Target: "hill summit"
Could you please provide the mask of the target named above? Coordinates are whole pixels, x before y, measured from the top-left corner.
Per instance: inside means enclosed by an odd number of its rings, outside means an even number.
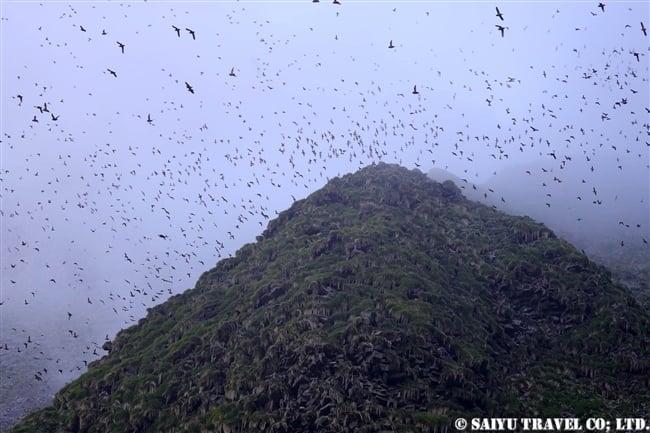
[[[650,413],[650,353],[650,317],[623,287],[613,284],[607,269],[594,263],[547,228],[526,217],[513,217],[465,198],[451,180],[439,184],[423,174],[393,165],[378,164],[328,182],[323,188],[279,214],[258,239],[201,276],[194,288],[153,308],[137,325],[120,332],[107,348],[111,353],[88,366],[88,372],[61,390],[50,407],[29,415],[13,432],[346,432],[451,431],[455,417],[488,416],[635,416]]]

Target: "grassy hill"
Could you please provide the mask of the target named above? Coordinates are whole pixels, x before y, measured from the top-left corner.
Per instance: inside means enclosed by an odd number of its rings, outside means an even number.
[[[589,165],[579,165],[577,170],[545,170],[543,161],[536,161],[520,166],[515,166],[498,173],[483,184],[476,185],[441,169],[433,169],[428,172],[429,177],[440,182],[449,179],[455,182],[461,189],[465,197],[488,205],[512,215],[529,216],[551,228],[558,236],[567,240],[584,252],[593,260],[611,270],[613,280],[626,286],[643,305],[650,306],[650,247],[647,242],[650,238],[650,186],[638,181],[648,177],[648,168],[638,168],[613,177],[601,176],[598,183],[594,184],[595,180],[583,181],[584,172],[590,172]],[[562,182],[553,181],[557,176],[561,176]]]
[[[623,287],[612,283],[610,273],[544,226],[524,217],[513,217],[465,198],[453,182],[437,183],[419,172],[381,163],[331,181],[324,187],[280,214],[259,238],[202,275],[194,288],[155,307],[137,325],[120,332],[106,348],[111,353],[88,366],[88,372],[58,392],[52,406],[27,416],[12,432],[301,432],[449,431],[456,416],[634,416],[650,413],[650,316]]]

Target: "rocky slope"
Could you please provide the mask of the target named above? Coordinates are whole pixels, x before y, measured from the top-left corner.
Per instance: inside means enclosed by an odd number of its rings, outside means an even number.
[[[152,309],[137,325],[119,333],[107,347],[109,355],[89,365],[88,372],[56,394],[52,406],[28,416],[13,432],[299,432],[450,431],[455,416],[633,416],[650,413],[650,337],[650,317],[623,287],[613,284],[609,273],[542,225],[524,217],[512,217],[465,198],[452,182],[437,183],[419,172],[382,163],[336,179],[278,216],[258,239],[201,276],[195,288]]]

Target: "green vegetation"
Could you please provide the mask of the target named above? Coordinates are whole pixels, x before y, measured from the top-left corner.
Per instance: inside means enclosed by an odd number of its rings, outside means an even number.
[[[448,431],[457,416],[628,416],[650,412],[650,399],[646,392],[650,370],[650,316],[624,288],[612,283],[609,270],[595,264],[547,228],[528,218],[512,217],[466,199],[452,182],[436,183],[421,173],[382,163],[333,180],[271,221],[257,243],[244,246],[233,258],[224,260],[202,275],[194,288],[149,310],[147,317],[115,337],[111,354],[89,365],[89,371],[57,394],[53,406],[28,416],[13,432],[213,432]]]

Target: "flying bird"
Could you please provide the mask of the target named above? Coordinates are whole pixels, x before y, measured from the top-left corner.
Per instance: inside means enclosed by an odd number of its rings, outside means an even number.
[[[643,22],[640,22],[641,28],[641,30],[645,37],[646,35],[647,37],[647,31],[646,27],[645,27]]]
[[[506,27],[499,25],[495,25],[498,29],[500,32],[502,37],[504,37],[504,32],[506,28]]]
[[[498,7],[496,7],[496,16],[502,20],[503,22],[504,18],[503,15],[500,11]]]
[[[122,43],[118,41],[116,41],[121,50],[122,54],[124,54],[125,45]]]
[[[180,28],[176,27],[177,26],[172,25],[173,28],[176,32],[178,37],[180,38]]]
[[[388,46],[389,50],[390,49],[394,48],[393,42],[391,39]]]
[[[194,90],[192,86],[187,82],[185,82],[186,87],[189,92],[193,94],[194,94]]]
[[[235,77],[236,76],[234,71],[234,67],[230,69],[232,70],[230,71],[229,76]]]
[[[605,4],[601,2],[599,2],[598,6],[602,11],[603,12],[604,12],[605,6]]]
[[[186,29],[191,35],[194,41],[196,39],[195,37],[195,33],[192,29],[186,28]]]
[[[418,93],[417,89],[415,84],[413,88],[412,94],[419,94],[419,91]]]
[[[112,75],[117,78],[117,76],[116,72],[112,70],[107,68],[107,71]]]
[[[148,114],[147,118],[147,122],[151,124],[153,121],[150,116],[150,114]]]

